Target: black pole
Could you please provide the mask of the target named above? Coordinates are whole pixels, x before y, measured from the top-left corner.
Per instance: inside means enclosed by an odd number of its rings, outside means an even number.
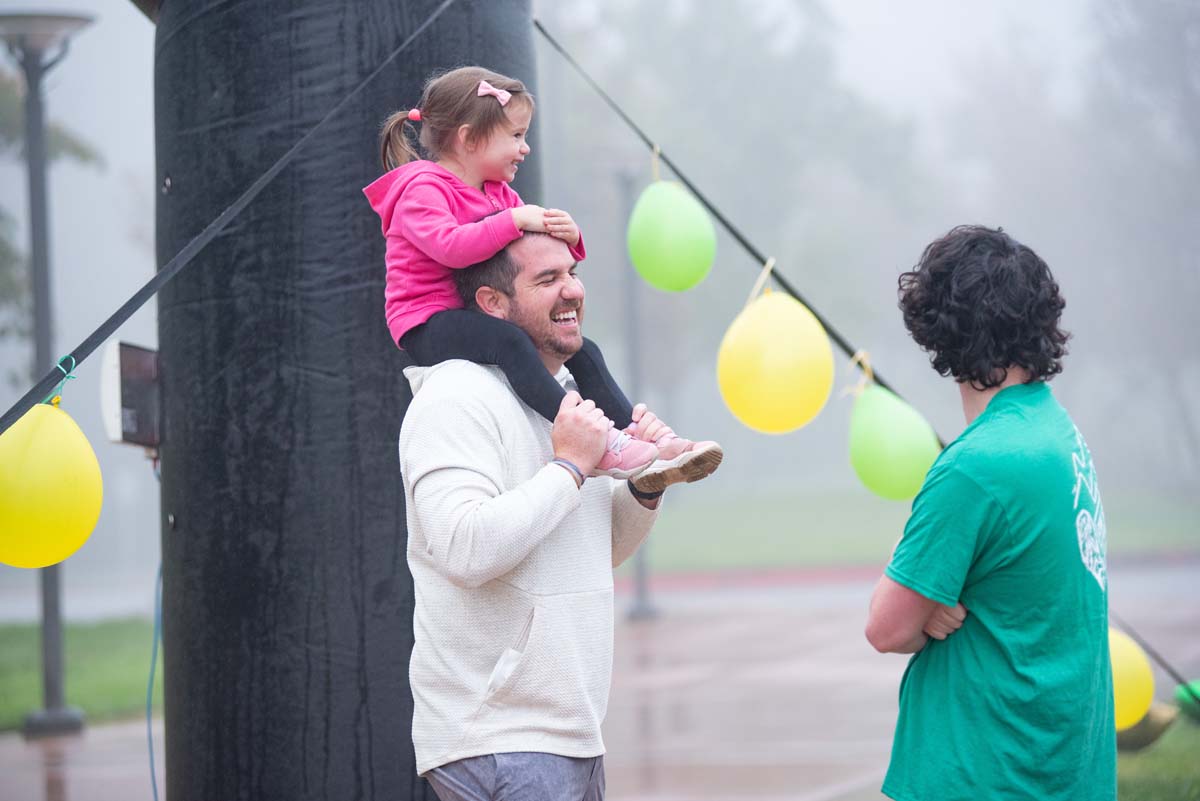
[[[401,354],[388,337],[383,314],[383,237],[360,189],[379,174],[377,132],[388,112],[416,104],[423,81],[435,70],[476,62],[535,84],[529,0],[463,0],[448,7],[411,47],[326,123],[284,169],[158,293],[164,412],[162,458],[164,682],[167,797],[173,800],[433,799],[414,771],[408,662],[412,644],[413,590],[406,559],[405,514],[396,447],[407,391]],[[218,0],[162,4],[155,46],[159,263],[165,269],[188,243],[443,4],[389,0],[234,3]],[[528,202],[540,200],[536,161],[516,187]]]
[[[25,128],[29,182],[31,249],[31,272],[34,307],[35,372],[52,363],[52,314],[46,191],[46,154],[44,136],[44,113],[42,99],[43,53],[26,47],[22,52],[21,63],[26,79],[26,92],[24,100]]]
[[[34,313],[34,373],[53,363],[52,314],[46,179],[46,158],[42,80],[47,68],[40,49],[22,43],[18,55],[27,82],[24,102],[26,156],[29,180],[30,251]],[[80,710],[67,707],[65,702],[60,577],[60,565],[54,565],[40,569],[42,678],[43,684],[43,708],[26,716],[23,731],[27,738],[77,732],[83,727],[84,717]]]

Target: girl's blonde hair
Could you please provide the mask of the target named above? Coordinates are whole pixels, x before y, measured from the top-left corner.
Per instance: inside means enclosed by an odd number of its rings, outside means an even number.
[[[514,106],[534,109],[534,99],[522,82],[479,67],[472,66],[458,68],[433,77],[426,83],[418,108],[420,125],[419,144],[431,158],[436,160],[444,154],[454,152],[454,144],[458,129],[463,125],[469,126],[467,141],[471,146],[484,140],[507,119],[506,111]],[[401,110],[390,115],[384,123],[380,135],[381,160],[385,169],[390,170],[420,157],[409,136],[404,124],[410,121],[410,110]],[[507,104],[502,106],[494,95],[477,95],[481,81],[486,81],[497,89],[509,92],[511,96]]]

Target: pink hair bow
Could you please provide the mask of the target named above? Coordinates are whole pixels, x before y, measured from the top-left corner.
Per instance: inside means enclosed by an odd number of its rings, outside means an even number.
[[[481,80],[477,92],[477,96],[481,97],[490,95],[496,98],[502,107],[508,103],[511,97],[511,93],[505,90],[497,89],[485,80]]]

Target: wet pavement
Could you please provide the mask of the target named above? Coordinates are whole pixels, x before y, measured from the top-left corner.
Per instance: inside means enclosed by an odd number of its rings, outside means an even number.
[[[0,800],[5,801],[130,801],[153,798],[151,786],[145,720],[87,727],[81,735],[24,742],[18,734],[0,735]],[[155,723],[156,768],[162,797],[162,723],[159,719]]]
[[[731,801],[748,798],[785,801],[878,801],[896,713],[896,691],[907,657],[877,655],[862,638],[866,606],[876,571],[806,571],[659,579],[653,586],[658,616],[646,621],[618,623],[612,696],[605,725],[609,801]],[[81,736],[28,743],[16,735],[0,735],[0,801],[122,801],[152,797],[144,721],[89,727]],[[1200,676],[1200,554],[1167,560],[1123,561],[1111,566],[1111,607],[1189,678]],[[1165,674],[1156,669],[1157,696],[1168,700],[1173,685]],[[156,723],[159,782],[161,787],[161,723]],[[619,603],[629,606],[629,588],[623,584]]]

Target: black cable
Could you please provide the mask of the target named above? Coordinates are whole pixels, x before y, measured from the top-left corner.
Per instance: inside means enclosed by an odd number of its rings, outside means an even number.
[[[381,64],[340,101],[265,172],[238,198],[186,245],[134,295],[68,355],[79,365],[167,283],[191,263],[195,256],[226,228],[291,161],[299,151],[321,127],[336,115],[410,45],[446,10],[458,0],[444,0],[421,25],[416,28]],[[0,436],[35,404],[45,398],[62,376],[56,365],[0,418]]]
[[[622,109],[557,41],[538,20],[534,19],[533,24],[547,41],[576,71],[626,124],[675,174],[684,185],[737,242],[755,259],[761,268],[769,258],[752,244],[746,236],[717,208],[675,164],[666,154]],[[782,289],[809,309],[821,324],[830,337],[847,356],[853,357],[857,351],[844,336],[774,268],[770,274]],[[873,377],[876,383],[900,397],[885,379],[876,370]],[[944,448],[946,444],[939,439],[939,445]]]
[[[153,694],[158,656],[162,632],[162,560],[160,555],[160,561],[157,569],[156,578],[154,606],[154,626],[152,638],[152,650],[147,688],[146,705],[146,732],[153,801],[159,801],[159,797],[154,752],[154,745],[152,721],[153,703]],[[152,457],[152,468],[157,481],[161,484],[160,457],[155,453]]]
[[[1131,625],[1110,609],[1109,616],[1114,621],[1156,662],[1179,684],[1198,706],[1200,706],[1200,697],[1187,680],[1159,653],[1153,648],[1135,631]]]
[[[152,637],[152,652],[147,689],[146,708],[146,732],[148,749],[150,778],[152,789],[152,794],[154,801],[159,801],[159,796],[156,771],[152,722],[153,694],[159,647],[161,641],[162,621],[162,564],[161,559],[156,574],[154,618],[154,627]]]

